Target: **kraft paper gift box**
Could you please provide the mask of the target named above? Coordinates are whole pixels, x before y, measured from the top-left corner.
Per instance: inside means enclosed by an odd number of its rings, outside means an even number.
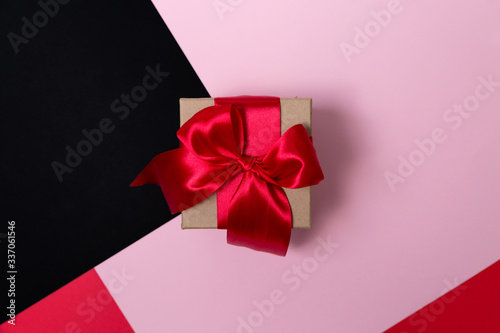
[[[291,127],[297,124],[302,124],[305,128],[310,136],[312,136],[312,99],[308,98],[280,98],[281,116],[281,135]],[[217,228],[217,192],[216,192],[203,201],[192,207],[182,212],[182,229],[194,229]],[[311,229],[311,186],[297,189],[284,189],[291,207],[292,217],[292,228]],[[180,124],[181,126],[197,112],[207,107],[214,105],[214,98],[180,98]]]

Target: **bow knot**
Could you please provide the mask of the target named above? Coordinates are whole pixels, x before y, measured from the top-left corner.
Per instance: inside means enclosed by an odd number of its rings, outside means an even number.
[[[253,167],[257,159],[257,157],[245,156],[241,156],[238,160],[239,165],[242,170],[242,171],[246,172],[252,170]]]

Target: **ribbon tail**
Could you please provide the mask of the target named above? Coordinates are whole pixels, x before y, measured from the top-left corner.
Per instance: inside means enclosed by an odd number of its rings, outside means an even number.
[[[156,156],[141,172],[132,183],[130,186],[139,186],[147,184],[154,184],[160,186],[171,212],[176,213],[192,207],[205,199],[219,188],[232,174],[234,168],[229,168],[223,165],[216,165],[202,160],[191,154],[187,148],[180,148],[165,152]]]
[[[145,185],[148,184],[152,184],[160,186],[160,183],[158,177],[156,173],[156,164],[151,161],[140,173],[129,186],[134,187]]]
[[[259,251],[285,256],[290,242],[292,224],[291,209],[286,195],[281,187],[269,183],[260,178],[253,172],[246,172],[243,176],[241,183],[231,199],[228,215],[227,238],[228,243],[234,245],[247,247]]]

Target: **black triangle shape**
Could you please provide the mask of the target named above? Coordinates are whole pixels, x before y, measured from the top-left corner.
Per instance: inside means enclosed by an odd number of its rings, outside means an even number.
[[[150,1],[88,0],[84,1],[50,0],[20,2],[16,0],[3,0],[0,5],[1,39],[0,95],[2,120],[0,124],[1,159],[0,202],[0,231],[2,271],[6,273],[8,221],[15,221],[16,313],[20,312],[155,229],[172,218],[159,188],[148,186],[137,188],[128,186],[154,155],[178,146],[176,131],[179,126],[179,97],[209,97],[207,92],[155,8]],[[9,289],[3,277],[2,293]]]

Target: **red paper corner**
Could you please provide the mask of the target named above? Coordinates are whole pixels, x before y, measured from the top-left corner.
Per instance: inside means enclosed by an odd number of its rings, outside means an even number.
[[[15,316],[15,326],[5,321],[0,327],[0,333],[32,333],[36,332],[67,333],[102,332],[111,333],[116,332],[125,333],[134,332],[109,292],[94,269],[92,269],[22,312]]]

